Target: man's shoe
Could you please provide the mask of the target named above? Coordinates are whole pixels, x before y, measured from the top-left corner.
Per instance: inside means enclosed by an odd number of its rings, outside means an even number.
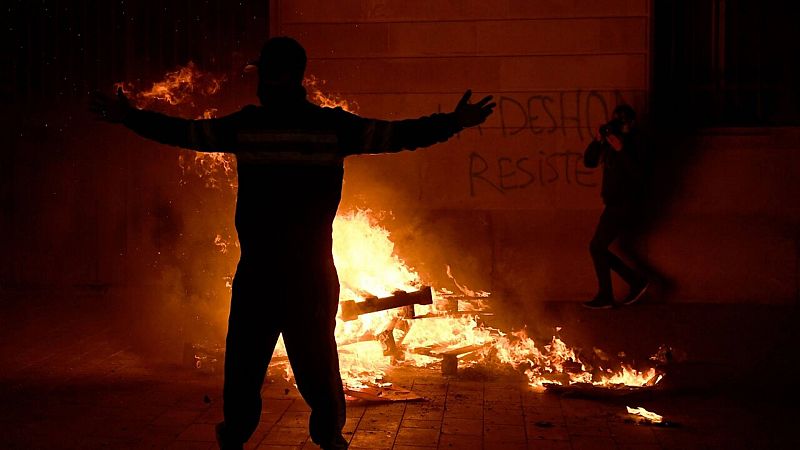
[[[348,450],[348,442],[343,436],[339,435],[339,436],[335,438],[329,442],[325,443],[320,446],[323,450]]]
[[[634,286],[632,284],[629,294],[620,302],[624,305],[630,305],[638,301],[642,298],[649,286],[649,282],[645,280],[641,283]]]
[[[584,302],[583,306],[590,309],[608,309],[614,307],[614,303],[613,299],[608,298],[601,296],[597,296],[590,301]]]
[[[225,436],[224,422],[221,422],[216,425],[215,430],[215,434],[218,445],[221,450],[243,450],[243,444],[239,443],[237,444],[228,442],[229,440]]]

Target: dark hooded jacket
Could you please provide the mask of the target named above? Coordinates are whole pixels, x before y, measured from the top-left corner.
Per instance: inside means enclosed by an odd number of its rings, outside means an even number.
[[[606,205],[622,205],[635,203],[641,199],[644,181],[643,160],[641,138],[638,132],[634,131],[622,136],[622,150],[616,152],[610,144],[604,141],[593,140],[586,149],[584,155],[584,165],[589,168],[595,168],[602,164],[603,168],[601,195]]]

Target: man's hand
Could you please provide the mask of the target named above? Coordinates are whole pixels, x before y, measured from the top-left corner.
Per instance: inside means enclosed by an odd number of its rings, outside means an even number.
[[[97,91],[91,92],[90,105],[90,110],[96,114],[100,120],[106,121],[112,123],[121,123],[126,119],[129,113],[133,109],[128,99],[123,93],[122,88],[118,88],[115,98]]]
[[[487,96],[476,103],[468,103],[472,94],[471,90],[467,90],[458,103],[454,112],[459,125],[465,128],[474,126],[483,123],[492,112],[497,103],[488,103],[492,100],[492,96]]]

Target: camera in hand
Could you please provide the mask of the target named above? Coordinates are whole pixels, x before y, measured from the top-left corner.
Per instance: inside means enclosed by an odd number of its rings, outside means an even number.
[[[610,135],[616,135],[618,136],[622,134],[623,124],[621,120],[617,119],[613,119],[600,127],[599,132],[602,137],[607,137]]]

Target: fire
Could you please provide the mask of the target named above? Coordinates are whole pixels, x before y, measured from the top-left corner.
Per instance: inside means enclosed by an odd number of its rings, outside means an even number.
[[[337,95],[323,92],[322,88],[326,84],[325,80],[319,80],[313,75],[308,75],[303,79],[303,84],[307,91],[309,101],[323,107],[328,107],[333,108],[340,107],[346,111],[355,113],[358,107],[357,103],[346,100]]]
[[[398,309],[362,314],[357,320],[343,321],[339,310],[335,332],[339,350],[343,382],[351,388],[382,384],[387,370],[393,365],[428,367],[440,364],[445,354],[456,355],[459,367],[480,366],[509,368],[525,375],[529,386],[541,387],[551,383],[564,385],[583,383],[599,386],[649,386],[658,383],[661,377],[653,367],[641,372],[625,365],[615,369],[592,367],[581,360],[577,351],[555,336],[544,345],[538,344],[523,330],[507,332],[484,325],[480,316],[488,306],[490,293],[471,289],[455,280],[448,265],[445,271],[464,298],[471,298],[471,302],[462,301],[445,289],[435,293],[433,306],[416,306],[416,314],[425,318],[404,317]],[[388,231],[379,225],[375,213],[361,210],[338,214],[333,225],[333,254],[340,281],[340,300],[363,300],[366,296],[387,297],[399,290],[408,292],[420,289],[424,280],[398,256]],[[130,96],[137,106],[146,107],[157,101],[174,109],[187,104],[193,106],[197,97],[216,94],[225,78],[202,73],[194,64],[172,71],[149,89]],[[205,180],[207,187],[227,186],[236,189],[235,158],[227,153],[181,153],[179,164],[184,171],[192,170]],[[325,107],[340,107],[354,112],[356,104],[322,92],[325,83],[312,75],[303,80],[311,101]],[[285,348],[281,339],[275,350],[274,366],[281,365],[285,378],[291,377],[291,370],[285,362]],[[222,254],[228,254],[233,240],[218,234],[214,242]],[[456,297],[459,313],[448,313],[445,306]],[[209,108],[198,118],[213,118],[217,111]],[[386,341],[391,341],[395,348],[387,352]],[[130,92],[131,84],[118,84]],[[230,279],[226,279],[226,286],[230,287]]]
[[[121,88],[135,106],[142,108],[154,107],[184,112],[195,109],[199,100],[217,94],[227,80],[226,76],[218,76],[202,71],[191,60],[187,65],[167,73],[162,80],[154,83],[146,90],[137,89],[133,83],[127,82],[116,83],[114,88]],[[236,161],[233,155],[224,153],[180,151],[178,162],[183,174],[194,173],[210,188],[219,188],[224,185],[236,189]],[[209,108],[196,115],[196,119],[210,119],[216,117],[217,108]]]
[[[615,370],[596,370],[581,361],[575,350],[556,337],[541,347],[522,330],[509,333],[482,325],[477,314],[450,314],[437,310],[436,305],[445,299],[437,293],[433,307],[417,307],[419,313],[430,317],[414,319],[403,319],[393,310],[361,315],[359,320],[348,322],[338,319],[336,333],[341,353],[340,362],[345,383],[352,387],[381,380],[392,359],[385,355],[376,337],[401,320],[408,321],[408,329],[404,331],[398,327],[391,331],[403,353],[398,364],[421,367],[438,365],[441,359],[421,354],[421,350],[434,347],[439,354],[455,349],[478,347],[471,358],[464,358],[462,366],[486,365],[511,367],[525,374],[530,385],[540,387],[550,383],[560,384],[589,383],[598,386],[624,385],[629,386],[643,386],[659,382],[654,368],[640,372],[626,365]],[[340,277],[341,300],[360,299],[366,294],[384,296],[398,289],[409,291],[417,289],[422,284],[419,276],[397,256],[388,231],[378,225],[367,210],[338,215],[334,223],[334,257]],[[475,292],[461,285],[464,291]]]
[[[633,408],[626,406],[627,412],[630,414],[639,416],[643,417],[647,421],[654,423],[663,423],[663,416],[653,412],[649,411],[642,407]]]
[[[226,79],[225,77],[217,77],[199,70],[191,60],[187,65],[167,73],[162,81],[153,83],[150,89],[145,91],[136,91],[133,84],[129,83],[117,83],[115,87],[121,87],[126,94],[136,92],[132,99],[142,107],[146,107],[155,102],[165,102],[170,105],[175,106],[187,103],[193,105],[197,96],[209,96],[217,93]]]

